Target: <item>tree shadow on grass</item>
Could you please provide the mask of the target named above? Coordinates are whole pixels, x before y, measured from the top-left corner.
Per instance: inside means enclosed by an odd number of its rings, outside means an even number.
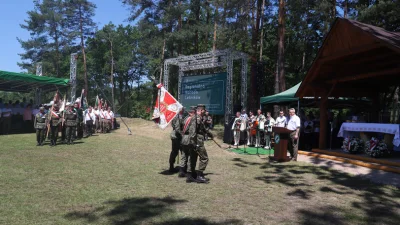
[[[177,199],[172,197],[158,198],[142,197],[144,198],[127,198],[120,200],[105,201],[101,206],[95,208],[91,207],[85,208],[71,212],[65,215],[65,218],[71,221],[76,220],[81,221],[83,224],[88,223],[98,224],[107,221],[107,224],[122,225],[149,223],[146,220],[163,216],[168,216],[175,214],[175,205],[185,203],[187,200]],[[224,224],[243,224],[238,220],[229,220],[222,222],[213,222],[203,218],[183,218],[181,219],[172,219],[160,222],[152,222],[151,224],[167,225],[172,224],[177,225],[182,224],[226,225]]]
[[[304,199],[311,199],[315,195],[322,196],[331,193],[338,195],[344,198],[347,196],[354,199],[351,203],[353,208],[358,210],[347,212],[342,209],[333,209],[332,206],[319,208],[303,209],[296,211],[303,219],[303,224],[346,224],[350,223],[363,221],[367,224],[399,224],[400,218],[400,191],[398,188],[390,187],[374,183],[369,180],[353,176],[344,172],[331,169],[327,167],[309,166],[290,164],[269,164],[262,165],[260,168],[265,170],[266,175],[257,177],[254,179],[263,181],[268,184],[278,183],[288,187],[299,187],[294,191],[286,193],[289,196],[295,196]],[[308,186],[312,186],[315,179],[311,179],[305,174],[313,174],[320,182],[326,182],[328,186],[323,186],[316,191],[312,192],[308,190]]]
[[[182,219],[172,220],[160,223],[155,223],[155,225],[240,225],[244,224],[242,221],[238,220],[228,220],[220,222],[213,222],[206,220],[208,219],[200,218],[184,218]]]
[[[234,165],[238,166],[239,167],[243,167],[254,166],[263,165],[262,163],[250,162],[247,161],[242,159],[243,158],[233,158],[232,161],[236,163]]]
[[[332,168],[337,165],[344,167],[352,168],[356,168],[357,166],[353,164],[351,164],[347,162],[336,161],[322,158],[316,157],[311,157],[311,159],[310,159],[312,163],[318,165],[322,164],[329,168]]]
[[[113,224],[119,224],[117,225],[128,224],[137,224],[146,219],[153,217],[158,216],[165,213],[171,213],[175,210],[171,207],[180,203],[187,202],[184,200],[175,199],[170,197],[162,198],[146,198],[126,198],[121,200],[104,202],[103,206],[88,210],[86,209],[71,212],[65,215],[65,218],[72,220],[79,220],[90,223],[95,223],[101,219],[105,218]]]
[[[326,206],[318,209],[308,210],[300,210],[297,212],[300,216],[302,221],[298,224],[309,225],[319,224],[330,225],[343,225],[348,223],[343,222],[346,220],[337,212],[342,212],[343,210],[337,207],[330,206]]]

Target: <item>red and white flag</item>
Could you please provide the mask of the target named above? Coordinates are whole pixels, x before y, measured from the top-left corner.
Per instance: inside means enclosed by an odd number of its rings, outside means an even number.
[[[160,89],[159,92],[154,109],[153,114],[152,120],[154,120],[158,125],[161,129],[165,129],[168,125],[174,118],[176,116],[177,116],[183,107],[162,85],[163,84],[159,84],[156,86]]]

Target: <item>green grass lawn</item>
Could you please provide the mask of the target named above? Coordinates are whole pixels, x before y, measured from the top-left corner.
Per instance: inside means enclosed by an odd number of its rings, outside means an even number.
[[[127,135],[127,130],[122,124],[121,128],[113,133],[84,139],[72,146],[62,145],[52,148],[48,146],[36,147],[34,134],[0,136],[0,224],[181,224],[380,224],[400,224],[400,190],[394,187],[375,184],[341,172],[300,162],[270,163],[266,160],[253,155],[240,155],[221,149],[211,141],[205,143],[210,159],[206,172],[211,180],[210,184],[188,184],[177,176],[164,173],[168,168],[168,158],[170,150],[169,129],[162,131],[149,122],[141,120],[127,120],[134,135]]]

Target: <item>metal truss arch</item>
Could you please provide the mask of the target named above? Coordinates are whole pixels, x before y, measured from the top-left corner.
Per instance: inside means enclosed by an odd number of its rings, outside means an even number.
[[[182,78],[185,72],[196,70],[216,68],[221,67],[219,68],[225,67],[227,74],[227,82],[225,108],[225,123],[229,124],[230,116],[233,115],[233,64],[234,60],[241,60],[241,107],[246,109],[247,103],[247,62],[248,58],[247,54],[229,49],[217,50],[209,52],[186,56],[180,56],[176,58],[166,59],[164,62],[164,86],[168,91],[169,81],[169,69],[170,65],[179,66],[178,91],[178,102],[180,99]]]
[[[71,54],[70,63],[70,74],[71,92],[71,96],[70,102],[74,102],[76,97],[76,88],[77,82],[76,78],[77,62],[77,53],[73,53]]]

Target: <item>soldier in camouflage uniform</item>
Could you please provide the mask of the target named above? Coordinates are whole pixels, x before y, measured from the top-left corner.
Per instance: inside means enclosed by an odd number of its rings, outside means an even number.
[[[205,106],[200,103],[197,107],[195,118],[195,123],[191,124],[189,130],[189,134],[190,138],[193,138],[194,146],[193,148],[190,148],[190,170],[188,168],[188,173],[191,172],[193,178],[195,170],[198,156],[199,158],[199,165],[197,174],[195,182],[200,183],[208,183],[208,179],[205,178],[203,173],[208,165],[209,158],[206,150],[204,144],[204,137],[206,133],[212,138],[212,134],[208,131],[202,121],[202,117],[205,111]],[[194,180],[188,177],[187,182],[191,182]]]
[[[76,127],[77,133],[76,131],[77,135],[78,140],[79,139],[83,138],[83,125],[84,127],[83,120],[83,109],[78,106],[80,105],[76,102],[74,105],[74,108],[77,113],[78,120],[76,121],[78,121]]]
[[[172,129],[170,136],[172,143],[172,147],[169,160],[170,167],[169,168],[169,172],[175,172],[174,163],[175,163],[175,159],[179,153],[180,150],[182,153],[181,144],[182,137],[181,133],[182,127],[181,128],[182,120],[183,108],[179,113],[171,122]],[[181,167],[180,172],[182,169]]]
[[[50,115],[50,121],[47,123],[50,124],[50,133],[51,141],[50,146],[56,146],[56,145],[58,134],[59,123],[61,122],[60,115],[60,113],[57,105],[54,105],[53,110],[53,111],[48,112],[52,115]]]
[[[198,168],[197,177],[196,179],[198,183],[208,183],[208,179],[204,177],[203,171],[204,172],[208,164],[209,159],[208,156],[207,152],[204,145],[204,138],[206,134],[211,138],[213,138],[213,136],[206,127],[202,120],[202,118],[205,114],[205,105],[201,104],[197,104],[197,117],[196,132],[197,136],[196,145],[195,151],[192,151],[190,156],[191,158],[191,164],[192,168],[195,168],[197,162],[197,158],[199,158],[199,164]]]
[[[37,147],[38,146],[43,146],[43,143],[45,139],[46,127],[46,115],[44,111],[44,107],[40,107],[40,112],[35,115],[34,127],[36,130]]]
[[[186,176],[187,177],[186,182],[197,182],[195,178],[197,176],[195,172],[195,168],[192,169],[190,157],[190,152],[193,151],[195,144],[196,130],[195,115],[196,111],[196,107],[192,105],[188,111],[189,115],[182,121],[183,128],[182,129],[182,140],[181,144],[182,149],[181,168],[187,167],[187,171]],[[177,176],[181,177],[185,174],[184,171],[180,171],[179,175]],[[197,164],[194,164],[194,168],[195,166]]]
[[[73,144],[73,137],[76,132],[76,127],[78,123],[78,119],[77,112],[73,109],[74,105],[72,104],[71,103],[69,109],[65,112],[64,119],[65,117],[66,134],[66,138],[67,144]]]

